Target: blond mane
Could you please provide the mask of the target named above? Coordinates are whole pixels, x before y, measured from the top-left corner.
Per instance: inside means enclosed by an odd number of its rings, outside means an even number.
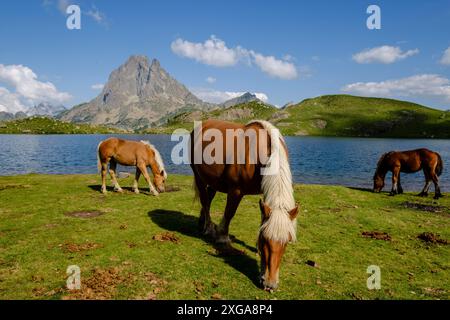
[[[277,131],[280,141],[278,150],[280,155],[277,157],[272,153],[269,158],[266,167],[270,166],[275,161],[279,161],[279,169],[277,173],[272,175],[262,175],[261,189],[263,193],[264,201],[271,209],[271,213],[268,219],[260,226],[260,231],[266,238],[283,243],[287,243],[290,241],[296,241],[296,220],[291,220],[289,213],[295,206],[295,201],[293,195],[292,175],[289,164],[287,153],[284,147],[285,143],[284,139],[277,128],[269,122],[261,120],[256,120],[248,123],[247,125],[254,123],[260,124],[268,133],[271,139],[273,139],[273,133]],[[273,140],[271,145],[274,146]]]
[[[139,141],[147,146],[154,152],[155,156],[155,160],[159,168],[160,173],[162,171],[164,172],[164,176],[165,180],[167,177],[167,173],[161,156],[159,152],[155,147],[156,146],[152,145],[149,141],[140,140],[142,141]]]

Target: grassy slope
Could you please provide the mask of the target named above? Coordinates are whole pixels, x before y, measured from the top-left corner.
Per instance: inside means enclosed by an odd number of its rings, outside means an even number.
[[[251,108],[255,116],[250,119],[270,119],[275,112],[286,113],[286,118],[281,117],[273,121],[285,135],[341,136],[368,137],[424,138],[450,138],[450,113],[425,107],[414,103],[390,99],[358,97],[347,95],[329,95],[305,100],[298,104],[293,105],[281,110],[274,108],[261,108],[261,104],[252,103],[231,107],[235,109]],[[183,116],[174,118],[167,127],[152,129],[154,133],[158,132],[170,133],[177,128],[183,128],[192,129],[192,120],[184,121]],[[208,113],[203,113],[201,119],[212,118],[220,118],[228,109]],[[246,123],[250,118],[238,118],[233,121]]]
[[[22,133],[35,134],[81,134],[104,133],[111,133],[122,132],[119,130],[100,126],[96,126],[85,124],[74,124],[53,119],[45,117],[32,117],[23,119],[10,121],[0,122],[0,134],[18,134]]]
[[[248,109],[246,116],[230,119],[228,120],[241,123],[245,123],[255,119],[268,119],[278,108],[255,101],[247,103],[234,106],[224,109],[220,109],[207,112],[194,111],[196,115],[194,119],[198,121],[212,118],[217,119],[223,119],[226,113],[232,112],[235,110],[239,111],[243,109]],[[192,112],[186,112],[180,114],[169,120],[167,125],[157,128],[152,128],[145,131],[148,133],[170,133],[179,128],[185,129],[189,131],[193,130],[193,125]]]
[[[332,96],[324,96],[313,99],[307,99],[296,105],[288,107],[286,111],[291,115],[287,121],[293,124],[283,129],[285,134],[294,134],[299,131],[305,131],[310,135],[341,136],[398,137],[433,137],[450,138],[450,113],[403,101],[379,98],[368,98],[345,95],[336,95]],[[326,128],[322,129],[317,124],[317,120],[323,120],[327,122]]]
[[[213,246],[199,237],[196,230],[199,205],[193,203],[192,178],[184,176],[169,176],[169,184],[180,186],[182,191],[162,194],[158,196],[110,193],[106,197],[98,192],[98,175],[27,175],[0,178],[0,299],[20,298],[31,299],[60,299],[69,295],[66,291],[57,289],[64,287],[66,266],[75,264],[80,266],[82,283],[91,277],[93,268],[107,269],[114,268],[124,279],[113,291],[114,281],[96,289],[110,292],[112,298],[146,298],[152,293],[159,299],[208,299],[215,293],[226,299],[240,298],[249,299],[371,299],[375,298],[388,299],[410,298],[414,299],[449,298],[450,283],[448,278],[450,258],[449,246],[426,244],[416,238],[419,233],[428,231],[440,234],[443,239],[450,239],[449,217],[450,194],[439,200],[439,204],[447,208],[441,213],[430,213],[406,208],[401,204],[407,201],[432,204],[433,200],[407,195],[394,197],[335,186],[299,185],[295,186],[295,196],[302,206],[298,220],[298,243],[289,245],[282,264],[280,289],[271,295],[257,288],[253,282],[257,280],[259,258],[253,250],[259,223],[258,196],[245,197],[231,225],[231,233],[240,240],[234,246],[245,251],[245,256],[218,257]],[[367,268],[371,264],[380,265],[382,274],[382,290],[370,291],[366,288]],[[105,214],[95,218],[87,219],[65,216],[68,211],[101,209]],[[392,236],[392,242],[363,238],[360,232],[372,230],[386,231]],[[212,204],[213,219],[217,222],[224,207],[225,197],[220,193]],[[174,232],[180,239],[180,243],[154,241],[151,237],[166,231]],[[79,244],[94,243],[101,247],[73,253],[64,250],[66,244]],[[160,280],[149,281],[144,274],[152,271]],[[304,264],[308,259],[319,263],[319,269]],[[132,177],[121,180],[122,186],[130,186]]]

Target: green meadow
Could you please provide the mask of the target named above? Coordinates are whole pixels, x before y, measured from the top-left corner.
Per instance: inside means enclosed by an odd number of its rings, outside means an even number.
[[[259,260],[255,247],[260,217],[257,195],[244,198],[230,227],[235,253],[226,252],[198,234],[197,227],[200,204],[193,202],[192,176],[170,175],[167,183],[173,191],[153,197],[143,188],[138,196],[131,192],[132,176],[119,180],[125,193],[100,194],[99,175],[30,175],[0,177],[0,299],[448,299],[450,290],[450,252],[448,242],[450,238],[450,193],[437,201],[431,198],[420,198],[411,193],[390,197],[387,193],[375,194],[368,191],[337,186],[295,185],[295,197],[301,207],[298,219],[298,241],[288,246],[281,268],[279,289],[271,294],[258,288]],[[66,290],[66,268],[75,264],[81,269],[81,290]],[[375,264],[381,268],[381,290],[367,289],[367,267]],[[225,196],[219,193],[212,205],[212,216],[215,222],[219,221],[225,205]],[[427,231],[429,238],[417,237]]]

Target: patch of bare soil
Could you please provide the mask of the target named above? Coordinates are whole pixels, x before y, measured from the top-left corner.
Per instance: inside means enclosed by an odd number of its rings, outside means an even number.
[[[21,184],[8,184],[4,185],[0,185],[0,191],[6,190],[9,189],[22,189],[29,188],[33,187],[31,185]]]
[[[420,234],[419,234],[417,238],[427,243],[438,244],[442,244],[446,245],[449,244],[449,241],[441,238],[439,235],[431,233],[432,232],[424,232]]]
[[[363,233],[362,231],[362,236],[365,237],[374,239],[379,240],[390,241],[392,240],[391,236],[387,233],[386,232],[372,231],[364,231]]]
[[[90,210],[88,211],[80,211],[66,212],[65,215],[68,216],[80,218],[91,218],[99,216],[103,214],[103,212],[96,210]]]
[[[402,204],[403,207],[410,209],[414,209],[432,213],[445,213],[450,214],[450,209],[444,206],[431,205],[418,203],[410,202],[407,201]]]
[[[180,243],[180,241],[178,237],[173,233],[169,232],[163,232],[165,233],[158,234],[153,236],[152,239],[157,241],[164,242],[168,241],[176,244]]]
[[[182,189],[178,186],[175,186],[169,185],[165,187],[165,192],[176,192],[181,190]]]
[[[88,242],[88,243],[79,244],[71,243],[66,243],[60,246],[63,251],[67,253],[75,253],[90,250],[102,247],[101,245],[96,243],[92,243]]]
[[[117,286],[124,282],[127,279],[121,275],[119,268],[113,268],[107,269],[95,268],[90,277],[86,279],[83,278],[81,282],[81,289],[75,290],[70,291],[68,295],[63,297],[63,299],[68,300],[75,300],[79,299],[84,300],[104,300],[113,298],[116,292]]]

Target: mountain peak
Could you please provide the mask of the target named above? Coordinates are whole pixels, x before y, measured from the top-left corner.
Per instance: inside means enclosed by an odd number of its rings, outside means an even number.
[[[210,106],[193,95],[185,86],[180,83],[161,67],[160,62],[156,59],[152,59],[151,65],[147,56],[139,55],[131,55],[126,62],[112,72],[101,93],[87,104],[77,107],[64,114],[63,119],[76,122],[87,122],[95,124],[103,124],[125,128],[144,128],[172,113],[184,108],[199,109],[209,108]]]
[[[222,103],[221,106],[222,106],[226,108],[243,103],[254,101],[260,101],[262,100],[258,99],[256,95],[249,92],[245,92],[245,93],[239,96],[228,100]]]

